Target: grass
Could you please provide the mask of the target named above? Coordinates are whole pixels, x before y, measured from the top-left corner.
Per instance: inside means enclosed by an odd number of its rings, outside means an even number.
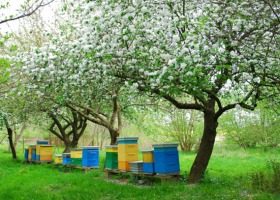
[[[142,200],[147,199],[151,200],[156,199],[237,199],[280,199],[280,193],[270,193],[266,191],[255,189],[252,186],[251,174],[260,171],[267,173],[269,170],[267,166],[268,161],[272,159],[280,161],[280,149],[272,149],[265,152],[259,149],[245,150],[225,147],[216,145],[206,173],[203,182],[198,185],[187,185],[183,182],[165,184],[155,183],[151,185],[138,185],[125,183],[117,179],[106,179],[101,169],[91,171],[87,173],[77,170],[68,171],[63,166],[59,166],[52,164],[24,164],[23,159],[23,154],[19,152],[19,161],[13,161],[10,154],[0,149],[0,199],[66,199],[73,199],[77,200],[82,199],[131,199]],[[180,152],[180,165],[182,174],[187,174],[195,157],[195,153],[186,153]],[[104,163],[104,152],[101,152],[100,166],[103,167]]]

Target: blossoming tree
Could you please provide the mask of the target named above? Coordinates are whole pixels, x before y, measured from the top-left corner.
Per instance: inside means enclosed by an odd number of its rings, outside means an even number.
[[[28,68],[31,73],[37,72],[36,80],[44,75],[46,69],[53,79],[52,83],[56,88],[61,81],[68,80],[63,86],[63,91],[67,90],[74,92],[68,85],[78,85],[80,89],[89,87],[86,83],[91,83],[98,87],[98,83],[102,80],[101,87],[107,88],[113,80],[115,86],[123,82],[132,89],[158,96],[170,102],[180,109],[188,109],[201,111],[204,116],[204,129],[199,149],[188,178],[188,183],[197,183],[205,171],[212,153],[216,137],[219,117],[225,112],[238,106],[243,108],[252,110],[256,107],[258,100],[266,97],[279,87],[279,34],[280,17],[278,13],[280,6],[278,1],[254,0],[229,0],[225,1],[217,0],[198,1],[190,0],[134,1],[116,0],[73,1],[74,8],[72,25],[66,28],[64,34],[56,38],[52,51],[44,51],[49,55],[42,57],[42,53],[34,53],[36,62],[28,62]],[[88,94],[94,90],[81,90]],[[46,67],[42,69],[37,68],[38,64]],[[72,71],[65,72],[70,66]]]

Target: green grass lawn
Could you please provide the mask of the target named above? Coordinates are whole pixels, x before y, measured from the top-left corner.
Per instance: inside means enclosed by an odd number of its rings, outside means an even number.
[[[183,180],[177,183],[155,183],[147,185],[138,185],[134,183],[132,179],[125,180],[116,178],[110,180],[106,179],[101,169],[98,169],[85,173],[79,170],[75,170],[67,171],[64,167],[51,164],[24,164],[23,159],[23,154],[19,152],[19,161],[13,161],[10,154],[0,148],[0,199],[6,200],[15,199],[80,199],[147,199],[243,199],[280,199],[279,191],[272,193],[252,186],[252,174],[260,172],[265,174],[269,173],[268,162],[272,159],[280,161],[280,149],[272,149],[265,152],[260,149],[245,150],[234,148],[230,149],[216,144],[214,152],[209,164],[207,172],[202,183],[198,185],[187,185]],[[180,165],[182,174],[187,174],[195,157],[195,153],[186,153],[180,152]],[[105,158],[104,159],[105,152],[101,152],[100,166],[103,167]]]

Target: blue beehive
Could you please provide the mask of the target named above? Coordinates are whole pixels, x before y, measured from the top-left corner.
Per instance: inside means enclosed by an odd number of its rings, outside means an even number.
[[[24,155],[25,160],[28,160],[28,152],[29,154],[28,150],[30,149],[26,148],[24,152],[25,152]]]
[[[83,146],[82,149],[82,166],[85,167],[99,167],[99,146]]]
[[[62,156],[62,164],[66,164],[64,165],[68,164],[71,164],[71,160],[70,153],[63,153]]]
[[[154,163],[144,163],[143,161],[143,171],[144,173],[148,173],[152,174],[155,173]]]
[[[32,161],[36,161],[36,149],[32,149]]]
[[[177,151],[178,143],[167,143],[165,144],[153,144],[154,150],[154,161],[155,173],[162,174],[175,174],[180,172],[179,160],[178,149]]]

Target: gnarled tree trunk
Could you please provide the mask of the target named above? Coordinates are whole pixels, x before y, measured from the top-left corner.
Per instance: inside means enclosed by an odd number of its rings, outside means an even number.
[[[111,140],[110,145],[116,145],[117,143],[117,137],[119,137],[119,132],[115,130],[109,130],[110,134],[110,136]]]
[[[87,119],[78,113],[72,110],[71,111],[71,117],[69,116],[59,116],[51,114],[49,114],[50,118],[54,121],[53,122],[49,130],[61,140],[64,142],[65,146],[64,152],[70,152],[71,147],[72,148],[76,148],[78,144],[79,140],[85,131],[87,124]]]
[[[216,130],[218,126],[218,123],[214,112],[204,112],[204,129],[203,134],[198,152],[194,162],[191,168],[191,170],[188,179],[188,183],[198,183],[205,172],[207,168],[211,155],[212,154],[216,136]]]

